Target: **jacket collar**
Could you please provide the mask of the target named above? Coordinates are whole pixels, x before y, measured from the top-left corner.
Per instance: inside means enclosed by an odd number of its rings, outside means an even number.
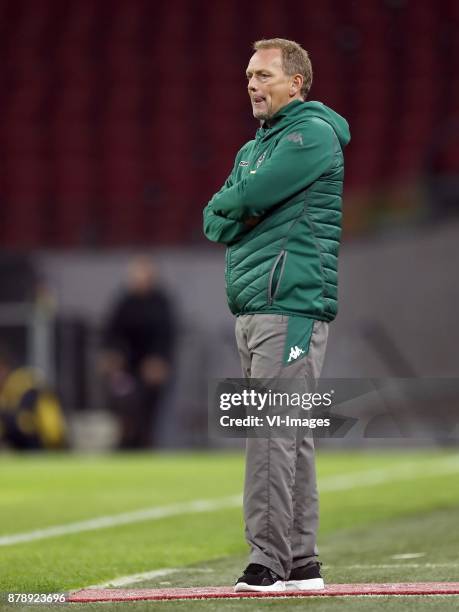
[[[256,134],[257,138],[262,137],[268,133],[272,128],[277,128],[291,117],[296,115],[304,103],[303,100],[295,99],[284,106],[268,121],[262,121]]]
[[[282,118],[287,117],[291,115],[295,112],[299,110],[298,106],[303,105],[304,101],[299,99],[295,99],[290,102],[284,106],[267,122],[268,126],[266,127],[271,127],[278,123]]]

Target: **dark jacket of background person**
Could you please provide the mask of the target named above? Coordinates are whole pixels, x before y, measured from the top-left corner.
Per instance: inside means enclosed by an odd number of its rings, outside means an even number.
[[[105,332],[104,343],[105,348],[121,353],[126,358],[125,369],[135,376],[140,375],[144,359],[152,356],[161,358],[167,364],[171,365],[173,356],[174,326],[169,300],[159,288],[152,288],[148,292],[141,294],[128,293],[121,296],[110,316]]]
[[[103,336],[102,370],[106,376],[107,389],[111,409],[118,415],[120,427],[119,448],[148,448],[153,445],[160,402],[164,391],[172,377],[175,329],[175,322],[170,300],[156,282],[157,275],[155,267],[148,260],[138,259],[131,264],[128,281],[128,288],[116,301],[108,317]]]

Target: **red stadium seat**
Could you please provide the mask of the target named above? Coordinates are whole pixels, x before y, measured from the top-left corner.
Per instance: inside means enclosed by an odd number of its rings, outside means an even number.
[[[411,182],[435,133],[439,115],[447,122],[459,109],[459,87],[454,68],[459,61],[458,39],[459,4],[453,0],[433,1],[340,3],[325,0],[312,11],[298,0],[286,7],[273,0],[267,0],[260,11],[258,6],[229,0],[209,4],[174,0],[173,7],[164,0],[114,0],[109,3],[77,0],[29,2],[0,2],[0,31],[2,50],[2,73],[0,77],[0,153],[3,163],[0,196],[5,204],[7,244],[58,246],[81,244],[92,240],[109,245],[135,244],[136,240],[165,242],[185,239],[198,223],[202,202],[225,180],[240,144],[252,137],[257,125],[251,116],[244,73],[252,41],[261,36],[285,35],[300,40],[311,53],[315,77],[310,99],[318,99],[342,112],[351,122],[352,142],[347,151],[346,187],[364,192],[408,178]],[[159,227],[158,216],[168,220]]]

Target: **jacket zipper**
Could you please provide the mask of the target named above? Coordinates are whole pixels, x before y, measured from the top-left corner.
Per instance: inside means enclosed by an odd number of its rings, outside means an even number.
[[[229,288],[230,274],[230,250],[231,246],[226,248],[225,257],[225,271],[226,283],[227,289]]]
[[[272,305],[273,301],[277,294],[279,289],[284,271],[287,255],[288,254],[283,248],[278,255],[271,269],[268,286],[268,305]],[[273,281],[275,273],[279,265],[281,265],[281,267],[277,281],[276,285],[273,289]]]

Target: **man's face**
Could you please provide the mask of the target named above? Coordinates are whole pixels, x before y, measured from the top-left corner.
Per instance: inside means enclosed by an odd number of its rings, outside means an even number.
[[[263,49],[255,52],[251,58],[246,71],[248,82],[248,92],[251,100],[254,118],[261,120],[268,120],[279,110],[295,98],[301,98],[293,85],[296,78],[283,73],[281,49]]]
[[[130,287],[130,291],[135,294],[143,294],[149,292],[156,284],[157,271],[152,261],[144,257],[138,257],[130,263],[128,274],[128,286]]]

